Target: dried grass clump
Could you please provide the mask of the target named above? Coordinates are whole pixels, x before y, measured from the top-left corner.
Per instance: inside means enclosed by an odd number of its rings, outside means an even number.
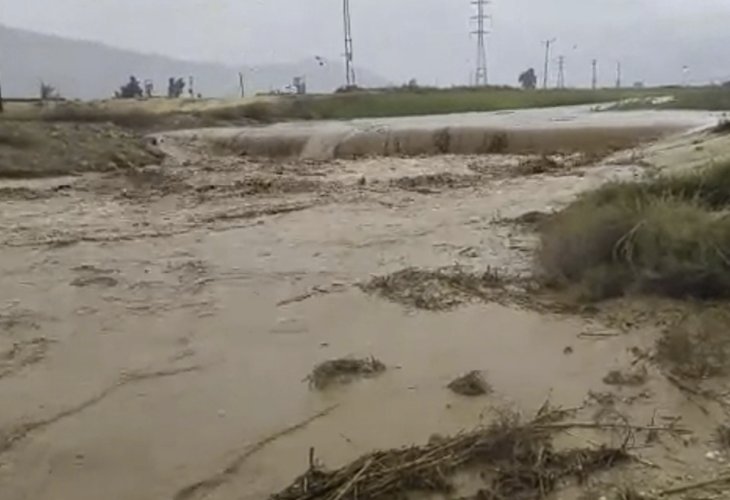
[[[370,377],[378,375],[386,370],[386,365],[373,357],[361,359],[347,358],[329,360],[318,364],[307,378],[311,386],[321,391],[334,384],[341,384],[348,383],[356,378],[363,377]]]
[[[483,273],[472,273],[460,267],[449,267],[432,270],[409,268],[384,276],[376,277],[361,286],[364,291],[377,294],[389,300],[414,308],[436,311],[449,310],[475,299],[488,300],[494,300],[495,290],[506,285],[506,279],[494,269],[488,269]]]
[[[677,298],[711,299],[730,296],[730,221],[726,211],[730,203],[730,162],[680,175],[661,176],[642,182],[615,182],[586,194],[557,214],[541,228],[541,242],[538,259],[546,284],[553,286],[577,286],[586,300],[598,300],[622,295],[628,292],[640,292]]]
[[[453,392],[460,395],[473,397],[488,394],[492,392],[492,388],[486,380],[480,371],[472,371],[455,379],[447,387]]]

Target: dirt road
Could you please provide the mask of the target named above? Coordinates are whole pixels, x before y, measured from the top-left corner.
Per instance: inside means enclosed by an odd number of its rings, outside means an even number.
[[[457,264],[467,269],[495,268],[513,277],[530,275],[535,238],[529,227],[510,220],[532,212],[550,212],[582,191],[613,178],[640,175],[639,149],[601,159],[571,154],[553,159],[498,154],[313,160],[245,158],[211,148],[203,133],[163,135],[161,147],[169,155],[161,167],[65,178],[3,181],[0,281],[0,498],[11,500],[262,499],[286,486],[306,468],[310,446],[322,462],[335,467],[371,450],[425,442],[435,433],[446,435],[489,421],[494,409],[509,405],[529,415],[549,397],[553,404],[596,411],[598,394],[608,394],[615,407],[641,424],[679,417],[695,430],[693,441],[669,440],[639,453],[656,466],[622,472],[622,478],[650,478],[662,487],[723,467],[704,458],[720,410],[699,408],[649,364],[647,381],[631,388],[605,385],[606,373],[636,365],[638,353],[652,348],[656,332],[649,327],[630,332],[580,316],[541,312],[523,303],[512,303],[506,291],[501,304],[472,300],[445,311],[423,311],[362,291],[357,285],[407,268],[434,269]],[[305,379],[318,362],[346,356],[375,356],[388,366],[383,375],[321,392],[310,388]],[[473,400],[452,394],[445,386],[455,377],[471,370],[482,370],[495,392]],[[710,122],[709,116],[697,114],[676,129]]]

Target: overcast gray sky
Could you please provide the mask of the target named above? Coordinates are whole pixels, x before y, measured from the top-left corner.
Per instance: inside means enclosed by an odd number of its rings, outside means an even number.
[[[730,0],[495,0],[491,7],[493,33],[489,36],[490,72],[494,83],[515,83],[517,71],[532,65],[541,71],[542,51],[539,40],[557,37],[554,55],[563,54],[567,59],[567,82],[573,85],[590,83],[590,59],[599,58],[603,82],[613,81],[616,61],[623,60],[626,81],[645,80],[649,83],[680,82],[683,64],[690,65],[690,78],[697,81],[730,76]],[[184,58],[242,64],[292,61],[316,56],[340,57],[342,50],[341,0],[0,0],[0,24],[72,37],[102,41],[116,46]],[[405,81],[414,76],[422,83],[445,85],[466,82],[473,67],[475,42],[469,35],[470,0],[352,0],[356,64],[367,67],[394,81]]]

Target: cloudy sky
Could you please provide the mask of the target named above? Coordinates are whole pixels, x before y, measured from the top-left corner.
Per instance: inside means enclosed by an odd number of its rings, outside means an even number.
[[[649,84],[680,82],[683,77],[695,82],[730,77],[730,0],[495,0],[489,8],[493,17],[489,46],[491,81],[495,83],[515,83],[517,72],[532,65],[541,72],[543,54],[540,40],[557,37],[553,57],[566,56],[566,78],[569,85],[589,85],[591,60],[599,59],[601,81],[607,84],[615,79],[616,61],[622,60],[625,82],[644,81]],[[225,62],[238,65],[301,60],[319,55],[334,59],[342,55],[341,0],[0,0],[0,24],[77,38],[101,41],[120,47],[190,59]],[[357,65],[364,66],[398,83],[416,77],[420,83],[445,85],[468,82],[474,62],[475,42],[469,35],[472,7],[469,0],[351,0]],[[688,65],[690,71],[683,75],[682,66]],[[556,76],[554,59],[552,76]]]

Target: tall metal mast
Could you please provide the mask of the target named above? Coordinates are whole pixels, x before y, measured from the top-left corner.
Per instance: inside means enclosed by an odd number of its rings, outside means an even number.
[[[346,87],[353,87],[357,85],[354,63],[353,44],[351,23],[350,4],[350,0],[343,0],[343,11],[344,31],[345,53],[346,83]]]
[[[488,83],[488,72],[487,59],[486,36],[488,32],[485,26],[485,21],[490,17],[486,12],[486,6],[491,2],[488,0],[473,0],[472,5],[476,6],[477,14],[471,18],[476,21],[477,29],[471,33],[477,36],[477,52],[475,76],[475,86],[486,86]]]

